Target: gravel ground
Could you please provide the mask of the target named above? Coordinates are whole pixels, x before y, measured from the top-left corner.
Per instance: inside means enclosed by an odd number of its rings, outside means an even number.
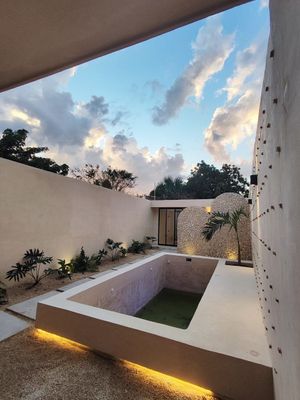
[[[188,392],[179,388],[171,382],[162,381],[147,375],[133,367],[127,366],[121,362],[106,359],[83,348],[67,344],[59,343],[51,338],[44,338],[34,328],[30,328],[25,331],[0,343],[0,385],[1,391],[0,396],[1,400],[94,400],[157,400],[218,400],[214,397],[204,395],[194,391]]]

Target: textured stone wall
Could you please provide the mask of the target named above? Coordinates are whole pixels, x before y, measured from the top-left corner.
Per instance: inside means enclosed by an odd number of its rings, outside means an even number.
[[[216,233],[211,241],[207,242],[202,238],[202,229],[210,215],[204,208],[196,207],[188,207],[181,212],[178,219],[178,244],[177,251],[185,253],[224,258],[235,259],[237,255],[237,250],[236,239],[234,231],[229,231],[229,227],[223,227],[222,230]],[[238,194],[232,193],[224,193],[216,198],[213,202],[211,208],[211,212],[218,211],[225,212],[234,210],[243,206],[247,213],[250,210],[246,199]],[[250,227],[250,219],[243,217],[239,224],[239,228],[241,247],[241,252],[243,260],[252,260],[251,250]]]
[[[271,29],[265,74],[264,78],[253,161],[253,173],[258,175],[258,185],[252,187],[252,205],[251,209],[252,229],[253,257],[258,293],[272,360],[276,400],[298,400],[300,396],[300,275],[299,259],[300,239],[300,192],[299,188],[300,152],[300,47],[299,43],[300,31],[300,0],[270,0]]]

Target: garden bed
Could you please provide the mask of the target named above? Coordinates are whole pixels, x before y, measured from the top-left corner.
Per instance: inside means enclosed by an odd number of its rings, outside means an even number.
[[[7,287],[8,299],[8,303],[4,305],[0,305],[0,310],[4,310],[8,307],[12,305],[26,300],[31,298],[57,289],[68,284],[96,274],[97,272],[74,273],[71,280],[68,278],[60,279],[56,279],[56,277],[51,275],[45,278],[37,285],[30,289],[27,288],[31,285],[27,282],[22,282],[18,283],[11,287]],[[125,264],[143,257],[151,255],[160,250],[158,249],[154,249],[150,250],[147,250],[147,254],[132,254],[128,253],[125,257],[115,261],[112,261],[108,259],[103,261],[99,267],[99,272],[105,271],[111,269],[120,265]]]

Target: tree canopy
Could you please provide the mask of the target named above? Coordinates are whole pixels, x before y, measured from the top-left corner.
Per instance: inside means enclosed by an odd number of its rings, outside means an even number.
[[[99,165],[85,164],[84,168],[76,168],[71,171],[72,175],[77,179],[99,186],[118,191],[124,191],[135,186],[137,177],[132,174],[132,173],[125,170],[117,169],[113,169],[109,167],[105,170],[101,170]]]
[[[40,153],[43,153],[49,150],[48,147],[26,147],[26,141],[28,133],[25,129],[21,129],[14,131],[10,129],[4,130],[0,139],[0,157],[4,158],[24,164],[58,174],[63,175],[67,175],[70,167],[66,164],[59,165],[53,160],[49,158],[41,157],[36,155]]]
[[[185,185],[182,178],[180,177],[175,178],[169,177],[165,177],[162,182],[159,183],[155,188],[155,189],[150,192],[150,197],[152,198],[164,200],[165,199],[179,199],[186,198],[187,196]]]
[[[221,194],[227,192],[232,192],[241,194],[247,196],[249,184],[240,172],[240,170],[237,166],[229,164],[225,164],[219,169],[213,165],[206,164],[203,160],[190,171],[192,172],[185,183],[182,178],[174,178],[168,177],[156,186],[155,190],[151,191],[150,194],[151,198],[162,199],[177,199],[192,198],[196,199],[215,198]]]

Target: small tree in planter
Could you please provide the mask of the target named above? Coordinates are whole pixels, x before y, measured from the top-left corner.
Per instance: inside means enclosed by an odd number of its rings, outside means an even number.
[[[245,211],[243,207],[241,207],[229,213],[229,212],[223,213],[225,212],[213,212],[204,227],[203,226],[202,235],[206,241],[211,240],[215,233],[220,230],[223,226],[227,225],[229,226],[229,230],[234,229],[236,235],[238,255],[237,264],[239,265],[243,265],[241,261],[241,254],[240,241],[238,229],[238,224],[243,216],[244,217],[248,218],[248,214]],[[227,261],[226,263],[229,264],[236,265],[236,263],[231,263]]]
[[[12,266],[10,270],[6,274],[6,279],[18,281],[28,275],[33,279],[34,283],[28,288],[31,288],[38,284],[39,282],[51,273],[52,273],[52,269],[48,268],[48,269],[43,268],[43,266],[50,264],[53,258],[44,255],[44,251],[40,251],[39,249],[30,249],[25,252],[23,259],[23,263],[16,263],[16,265]]]

